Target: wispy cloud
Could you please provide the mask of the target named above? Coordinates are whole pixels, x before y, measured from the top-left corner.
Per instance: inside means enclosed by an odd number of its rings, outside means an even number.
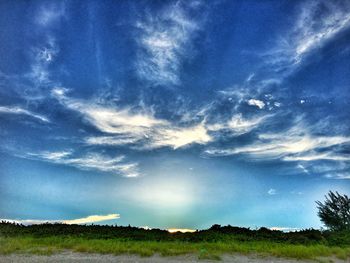
[[[51,80],[52,75],[49,70],[49,67],[54,61],[59,52],[59,49],[55,38],[49,34],[46,38],[41,44],[34,47],[30,50],[30,56],[32,61],[31,64],[31,71],[25,75],[26,77],[33,82],[36,88],[49,85],[53,83],[52,78]]]
[[[348,179],[349,181],[350,177],[350,172],[330,172],[323,175],[327,178],[334,179],[339,179],[341,180]]]
[[[257,140],[252,141],[249,145],[226,149],[209,149],[205,152],[210,155],[230,155],[243,154],[251,157],[255,159],[280,159],[286,161],[305,161],[328,160],[333,160],[344,161],[349,160],[349,156],[334,149],[334,147],[339,147],[343,144],[350,143],[350,137],[344,136],[327,136],[315,135],[310,132],[310,129],[300,123],[289,129],[278,133],[263,134],[259,134]]]
[[[329,159],[324,160],[320,159],[323,161],[318,161],[318,160],[306,162],[307,161],[299,161],[301,162],[303,167],[311,174],[317,174],[326,178],[331,179],[350,179],[349,168],[350,170],[350,160],[327,160]]]
[[[138,58],[136,64],[137,73],[140,78],[146,80],[159,84],[167,85],[170,84],[180,84],[179,74],[181,63],[184,58],[191,57],[186,53],[189,47],[189,43],[194,36],[199,27],[198,22],[193,20],[187,13],[187,9],[183,8],[184,2],[177,2],[168,6],[158,14],[148,14],[136,24],[140,31],[140,36],[137,40],[139,47]]]
[[[66,6],[65,2],[46,2],[48,3],[39,4],[39,6],[33,15],[33,21],[35,24],[32,29],[37,36],[38,41],[30,42],[28,46],[25,50],[30,69],[24,74],[20,74],[20,85],[27,85],[26,92],[23,92],[23,88],[18,92],[20,96],[27,100],[40,100],[47,99],[47,94],[48,88],[59,83],[58,76],[54,73],[57,73],[57,69],[55,70],[52,66],[57,62],[56,58],[58,57],[60,50],[57,39],[57,33],[56,29],[62,25],[62,21],[66,16]]]
[[[176,149],[193,144],[207,144],[222,137],[224,133],[235,136],[247,133],[260,126],[266,120],[275,114],[255,115],[246,118],[240,113],[235,114],[229,119],[223,119],[219,116],[208,121],[207,115],[212,109],[209,107],[205,107],[198,113],[185,113],[191,115],[181,119],[185,122],[173,122],[156,117],[153,111],[144,106],[142,110],[136,109],[132,107],[125,107],[121,108],[115,105],[109,105],[101,104],[96,101],[89,101],[78,99],[74,99],[67,96],[68,89],[60,88],[53,88],[52,95],[58,99],[66,108],[80,113],[83,118],[100,131],[103,135],[85,137],[85,143],[92,145],[132,145],[133,148],[142,150],[166,147],[170,147]]]
[[[85,139],[88,144],[99,145],[104,145],[141,144],[134,148],[143,149],[149,149],[169,146],[175,149],[194,143],[203,144],[211,141],[212,139],[203,123],[189,125],[181,127],[165,120],[154,117],[151,113],[135,111],[131,108],[124,108],[120,109],[117,107],[98,105],[97,103],[68,98],[65,94],[65,90],[57,88],[53,90],[53,94],[63,105],[72,110],[79,112],[83,117],[100,131],[109,135],[107,136],[91,136]]]
[[[218,122],[213,124],[209,124],[207,125],[208,129],[212,131],[227,130],[234,134],[235,135],[239,135],[247,133],[258,127],[262,122],[273,115],[255,116],[257,117],[248,118],[244,118],[242,114],[240,113],[239,113],[234,115],[226,122]]]
[[[175,128],[167,127],[158,129],[155,133],[152,142],[148,145],[151,147],[159,147],[170,146],[176,149],[193,143],[202,144],[206,144],[214,139],[207,133],[207,130],[203,124],[200,124],[195,126],[182,128]]]
[[[32,112],[28,110],[24,109],[20,107],[14,106],[0,106],[0,114],[7,114],[22,115],[26,115],[40,120],[44,122],[49,122],[49,119],[44,116]]]
[[[121,218],[119,214],[109,214],[107,215],[92,215],[82,218],[75,219],[57,220],[53,220],[33,219],[3,219],[5,218],[0,219],[0,221],[4,221],[12,223],[22,224],[27,225],[40,224],[51,223],[76,224],[87,224],[100,222],[109,220],[113,220]]]
[[[304,173],[309,174],[309,172],[305,167],[304,165],[300,164],[298,164],[297,167],[301,169]]]
[[[41,6],[40,7],[35,18],[36,23],[41,26],[46,27],[52,26],[53,24],[59,22],[60,19],[65,16],[66,12],[65,7],[65,3],[63,2],[50,2],[46,4]]]
[[[139,176],[138,167],[138,163],[124,162],[125,156],[122,155],[114,157],[110,157],[96,153],[91,153],[78,157],[72,157],[72,151],[51,152],[45,151],[44,152],[34,153],[20,154],[19,156],[24,158],[35,159],[60,164],[72,166],[84,170],[94,170],[112,173],[116,175],[121,175],[125,177],[135,177]]]
[[[267,194],[270,195],[276,195],[277,194],[277,190],[272,188],[268,190]]]
[[[291,32],[279,41],[278,45],[274,47],[272,51],[266,54],[265,60],[275,67],[276,70],[286,70],[286,72],[291,72],[303,62],[308,54],[323,46],[334,38],[342,31],[350,27],[350,6],[348,2],[328,1],[313,1],[302,3],[299,14],[294,27]]]
[[[121,134],[117,136],[95,136],[87,137],[85,140],[86,143],[92,145],[122,145],[133,144],[141,139],[136,136],[131,135],[131,136],[125,134]]]
[[[324,160],[343,161],[350,161],[350,155],[348,154],[334,153],[330,152],[320,153],[316,153],[310,152],[312,153],[299,154],[301,155],[293,156],[288,156],[284,157],[284,160],[289,161],[309,161]],[[350,141],[349,137],[348,139],[344,141],[340,140],[339,143],[340,145],[342,142],[346,142],[346,143],[350,142]]]

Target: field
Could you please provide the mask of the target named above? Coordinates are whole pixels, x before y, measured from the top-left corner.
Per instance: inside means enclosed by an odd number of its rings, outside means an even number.
[[[200,259],[220,260],[223,255],[234,254],[248,255],[253,254],[262,257],[278,257],[296,259],[308,259],[321,261],[321,258],[334,258],[342,260],[350,260],[350,232],[335,232],[312,230],[305,230],[297,232],[285,233],[264,228],[256,230],[227,226],[223,227],[216,225],[207,230],[198,231],[194,233],[169,233],[163,230],[148,230],[132,227],[106,226],[87,226],[56,224],[50,224],[27,226],[4,223],[0,223],[0,254],[4,255],[15,254],[22,254],[50,255],[68,251],[84,253],[94,253],[118,255],[129,254],[138,255],[142,257],[149,257],[155,255],[167,256],[194,255]]]

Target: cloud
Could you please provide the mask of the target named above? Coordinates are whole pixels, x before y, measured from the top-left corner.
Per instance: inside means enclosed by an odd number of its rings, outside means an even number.
[[[270,188],[272,189],[269,189],[267,193],[269,194],[267,195],[276,195],[277,193],[276,189]]]
[[[329,40],[332,39],[337,33],[350,26],[350,15],[349,11],[350,5],[342,6],[335,2],[335,3],[322,1],[318,2],[306,3],[303,8],[294,32],[298,32],[295,38],[294,55],[294,60],[298,63],[306,53],[318,47],[320,47]]]
[[[307,128],[300,123],[287,130],[276,133],[267,133],[259,134],[256,140],[252,141],[250,144],[227,149],[209,149],[205,151],[206,154],[216,156],[214,155],[221,156],[243,154],[255,159],[280,159],[286,161],[309,161],[324,160],[345,161],[349,160],[349,156],[343,153],[337,151],[336,147],[340,147],[344,144],[350,143],[350,137],[344,136],[329,136],[315,135],[310,132],[311,128]]]
[[[94,102],[75,99],[71,99],[65,95],[67,90],[63,88],[54,88],[52,91],[53,96],[57,98],[61,103],[69,109],[79,112],[86,120],[102,132],[109,134],[116,134],[119,136],[110,137],[92,138],[88,139],[88,142],[94,144],[106,144],[113,141],[112,145],[115,144],[117,140],[122,140],[127,138],[128,141],[137,141],[146,137],[149,130],[157,125],[168,125],[167,121],[155,118],[151,113],[145,112],[136,112],[127,107],[121,109],[117,107],[107,106],[101,105]]]
[[[27,219],[22,220],[20,219],[0,219],[0,221],[4,221],[12,223],[22,224],[26,225],[41,224],[49,223],[54,224],[54,223],[73,224],[87,224],[105,221],[110,220],[119,219],[121,215],[117,214],[110,214],[106,215],[92,215],[82,218],[74,219],[70,220],[47,220]]]
[[[35,20],[37,24],[43,27],[49,27],[53,25],[58,22],[61,18],[65,16],[66,12],[65,11],[65,6],[64,2],[50,2],[50,3],[40,6],[40,7],[36,15]]]
[[[34,153],[28,153],[24,155],[19,155],[22,157],[32,159],[36,159],[53,163],[67,165],[80,169],[85,170],[95,170],[104,172],[108,172],[112,173],[116,175],[121,175],[125,177],[135,177],[139,176],[138,167],[137,163],[124,162],[125,156],[117,156],[113,158],[103,155],[95,153],[91,153],[78,157],[72,157],[72,151],[51,152],[45,151],[44,152]]]
[[[42,152],[41,154],[42,158],[49,160],[53,160],[54,161],[59,160],[68,156],[72,154],[72,151],[62,151],[60,152]]]
[[[348,179],[349,181],[350,177],[350,173],[348,172],[329,172],[331,173],[326,173],[324,176],[327,178],[334,179],[338,179],[343,180]]]
[[[122,135],[114,136],[95,136],[87,137],[85,140],[86,143],[92,145],[122,145],[133,144],[137,142],[140,138],[139,138],[136,136],[131,136],[124,134],[120,134]]]
[[[342,161],[350,161],[350,155],[348,154],[343,154],[339,153],[335,154],[330,152],[320,153],[314,153],[310,152],[312,153],[307,153],[295,156],[288,156],[284,157],[284,160],[289,161],[310,161],[323,160]],[[348,142],[350,141],[349,139],[344,142]]]
[[[349,168],[350,170],[350,164],[349,160],[324,160],[320,159],[322,160],[310,161],[308,162],[304,161],[300,161],[305,168],[306,169],[307,169],[310,174],[316,174],[323,177],[330,179],[350,179]]]
[[[7,114],[22,115],[26,115],[40,120],[44,122],[50,122],[49,119],[44,116],[40,115],[24,109],[20,107],[14,106],[11,107],[7,106],[0,106],[0,114]]]
[[[46,2],[48,3],[40,4],[34,15],[33,20],[35,24],[33,28],[33,33],[35,34],[38,41],[34,42],[25,49],[26,56],[29,62],[29,66],[30,70],[20,76],[20,84],[21,88],[18,92],[20,96],[27,100],[42,100],[47,99],[47,92],[48,88],[59,83],[58,78],[57,69],[54,70],[53,64],[56,63],[56,59],[60,51],[56,35],[57,33],[56,29],[62,25],[61,20],[66,17],[66,11],[65,2]],[[23,85],[27,85],[26,92],[23,92]]]
[[[119,214],[109,214],[107,215],[91,215],[87,217],[83,218],[76,219],[70,220],[62,220],[62,223],[69,224],[84,224],[98,222],[110,220],[117,219],[121,218]]]
[[[273,115],[268,115],[256,117],[253,117],[249,119],[243,117],[241,113],[237,113],[239,114],[235,114],[226,122],[220,122],[212,124],[208,124],[207,126],[208,130],[212,131],[227,130],[231,132],[235,135],[239,135],[247,133],[258,127],[263,121],[272,116]]]
[[[167,127],[156,130],[152,140],[149,144],[150,147],[159,147],[170,146],[176,149],[193,143],[202,144],[206,144],[214,139],[208,134],[204,124],[200,124],[195,126],[182,128],[177,128]]]
[[[292,30],[283,38],[279,42],[273,49],[265,55],[265,60],[277,70],[286,70],[287,74],[299,66],[306,58],[309,54],[322,47],[337,36],[341,32],[349,28],[350,24],[350,6],[348,2],[326,1],[313,1],[309,2],[305,2],[301,5],[296,22]]]
[[[247,101],[248,105],[259,107],[257,108],[262,109],[265,107],[265,103],[263,101],[255,99],[250,99]]]
[[[304,173],[309,174],[309,172],[305,167],[304,165],[300,164],[298,164],[297,167],[301,169]]]
[[[72,110],[79,112],[83,117],[86,120],[94,126],[100,131],[109,136],[90,136],[84,141],[89,144],[98,145],[112,145],[135,144],[142,144],[134,148],[143,149],[150,149],[164,147],[171,147],[175,149],[194,143],[200,144],[204,144],[212,141],[212,137],[209,135],[204,123],[194,124],[181,127],[165,120],[156,118],[150,113],[146,111],[140,112],[127,107],[123,108],[102,105],[92,102],[68,98],[65,94],[67,91],[61,88],[56,88],[51,92],[63,105]]]
[[[138,75],[141,79],[164,85],[180,84],[179,74],[181,62],[184,58],[189,59],[188,51],[189,43],[198,29],[198,22],[194,21],[187,13],[185,8],[183,7],[184,3],[177,2],[160,11],[160,14],[149,14],[143,19],[139,21],[136,25],[140,32],[140,36],[136,39],[139,47],[138,58],[135,64]]]
[[[45,86],[53,83],[49,69],[50,64],[52,64],[57,56],[59,52],[59,48],[56,42],[56,38],[49,34],[43,39],[45,39],[41,44],[34,47],[30,50],[30,56],[32,61],[31,64],[31,71],[25,75],[34,83],[36,87]]]

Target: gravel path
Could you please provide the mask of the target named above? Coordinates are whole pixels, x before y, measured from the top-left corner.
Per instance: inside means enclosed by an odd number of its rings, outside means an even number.
[[[52,263],[79,262],[93,262],[100,263],[108,262],[131,263],[179,263],[184,262],[188,263],[199,262],[203,263],[212,262],[210,263],[217,262],[227,263],[231,262],[240,263],[255,263],[259,262],[266,263],[309,263],[314,261],[301,261],[288,259],[274,258],[270,257],[264,258],[252,256],[234,255],[226,255],[222,256],[222,260],[220,261],[198,260],[195,255],[190,255],[171,257],[162,257],[157,255],[150,257],[143,258],[132,255],[119,255],[121,256],[107,255],[93,254],[79,253],[65,252],[63,253],[55,254],[51,256],[23,255],[15,254],[4,256],[0,256],[0,262],[3,263],[39,263],[48,262]],[[328,259],[322,262],[346,263],[350,263],[350,259],[346,261],[342,261],[334,259],[331,261]]]

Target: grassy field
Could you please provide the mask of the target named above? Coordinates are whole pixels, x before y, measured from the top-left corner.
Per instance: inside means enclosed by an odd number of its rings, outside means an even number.
[[[23,253],[28,253],[44,255],[48,255],[66,250],[70,250],[74,252],[82,252],[108,254],[120,255],[121,254],[135,254],[146,257],[158,254],[165,256],[170,256],[186,254],[190,253],[197,254],[199,258],[219,260],[221,255],[227,253],[235,253],[246,254],[253,253],[262,256],[273,256],[300,259],[316,259],[322,257],[330,257],[334,256],[344,260],[350,258],[350,247],[342,247],[319,245],[305,245],[287,244],[263,241],[249,242],[240,242],[236,241],[226,242],[200,242],[194,243],[178,241],[124,241],[116,239],[90,239],[71,237],[45,237],[41,238],[37,237],[2,237],[0,240],[0,254]]]
[[[195,254],[201,259],[220,260],[220,255],[236,253],[243,254],[256,254],[260,256],[271,256],[298,259],[318,259],[322,257],[335,257],[343,260],[350,259],[350,233],[346,232],[341,233],[323,232],[316,230],[308,230],[292,233],[286,233],[264,229],[255,230],[233,227],[217,227],[193,233],[178,234],[172,234],[162,230],[147,230],[130,227],[94,226],[79,226],[55,225],[27,226],[6,224],[0,223],[0,254],[24,253],[44,255],[48,255],[65,251],[108,254],[118,255],[123,254],[135,254],[146,257],[158,254],[165,256],[173,256],[187,254]]]

